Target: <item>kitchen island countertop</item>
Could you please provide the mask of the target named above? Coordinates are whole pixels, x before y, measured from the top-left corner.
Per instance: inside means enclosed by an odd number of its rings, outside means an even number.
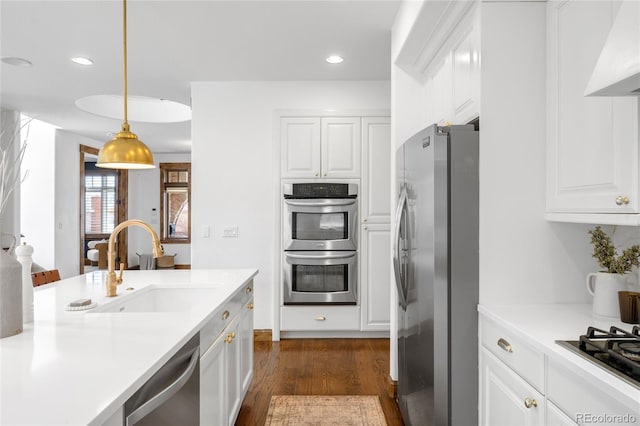
[[[0,425],[69,425],[102,424],[156,371],[211,318],[217,308],[224,304],[240,287],[251,281],[258,271],[254,269],[221,269],[217,270],[181,270],[125,271],[123,284],[117,288],[120,294],[138,290],[152,284],[175,287],[215,287],[215,299],[187,311],[155,313],[106,313],[70,312],[65,310],[66,305],[73,300],[88,298],[100,305],[119,298],[107,298],[105,290],[105,271],[100,271],[74,277],[34,289],[35,321],[20,334],[0,340]]]

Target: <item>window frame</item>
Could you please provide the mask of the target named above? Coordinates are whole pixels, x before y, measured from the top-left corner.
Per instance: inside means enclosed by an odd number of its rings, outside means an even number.
[[[159,163],[160,177],[160,242],[164,244],[191,244],[191,187],[192,183],[191,162],[182,162],[180,163]],[[174,172],[177,171],[187,171],[188,175],[188,182],[186,182],[188,204],[189,208],[187,213],[188,227],[188,238],[170,238],[166,236],[166,225],[167,221],[165,217],[167,208],[167,188],[176,187],[175,183],[169,186],[166,185],[166,176],[168,172]]]

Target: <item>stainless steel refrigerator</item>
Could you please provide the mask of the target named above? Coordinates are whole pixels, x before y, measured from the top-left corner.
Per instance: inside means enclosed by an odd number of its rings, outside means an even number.
[[[478,292],[478,224],[479,220],[478,169],[479,139],[473,125],[441,127],[432,125],[407,140],[397,151],[397,181],[399,198],[395,219],[393,260],[398,299],[398,404],[406,425],[438,425],[465,426],[478,424],[478,337],[477,314]]]

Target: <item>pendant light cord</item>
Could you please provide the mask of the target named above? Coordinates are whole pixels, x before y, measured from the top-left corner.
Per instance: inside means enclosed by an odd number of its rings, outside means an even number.
[[[124,115],[123,130],[127,131],[129,130],[128,117],[127,94],[127,19],[126,0],[123,0],[123,42],[124,62],[123,60],[124,68]]]

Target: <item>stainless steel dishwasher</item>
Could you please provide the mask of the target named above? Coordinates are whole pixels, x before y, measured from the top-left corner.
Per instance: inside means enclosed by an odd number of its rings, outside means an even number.
[[[128,399],[124,406],[124,418],[126,426],[134,425],[145,426],[179,425],[184,426],[199,424],[199,390],[200,386],[199,361],[199,332],[191,339],[171,358],[137,391]]]

